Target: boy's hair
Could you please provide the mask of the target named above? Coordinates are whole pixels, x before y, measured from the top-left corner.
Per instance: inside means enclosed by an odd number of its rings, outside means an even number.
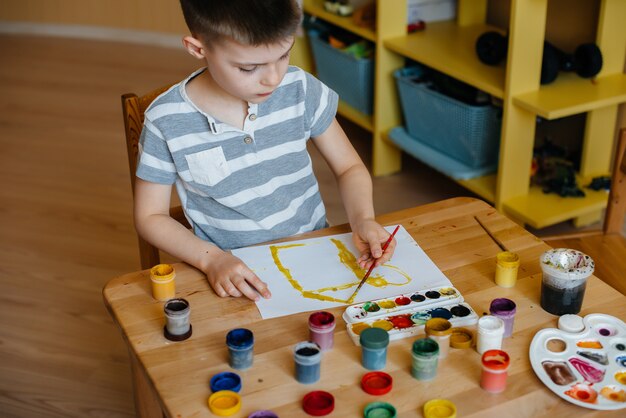
[[[209,46],[213,42],[226,38],[230,38],[241,44],[254,46],[271,44],[282,41],[295,33],[301,20],[302,12],[296,0],[180,0],[182,11],[187,25],[193,36],[198,38]]]

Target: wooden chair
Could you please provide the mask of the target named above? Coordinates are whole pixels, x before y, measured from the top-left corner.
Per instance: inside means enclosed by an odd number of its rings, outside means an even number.
[[[616,150],[610,191],[602,230],[592,231],[585,231],[575,234],[542,238],[552,247],[561,247],[577,249],[591,256],[595,262],[595,275],[622,293],[626,295],[626,238],[622,234],[626,210],[626,128],[621,128]]]
[[[166,86],[155,90],[145,95],[140,97],[133,93],[124,94],[121,98],[123,115],[125,127],[125,131],[128,159],[133,196],[135,189],[135,173],[138,157],[138,146],[143,124],[145,110],[155,98],[171,86]],[[147,242],[142,237],[138,235],[138,239],[141,267],[143,269],[148,269],[155,265],[160,263],[160,256],[158,248]],[[190,226],[186,219],[181,206],[175,206],[170,209],[170,215],[182,224],[189,228]]]

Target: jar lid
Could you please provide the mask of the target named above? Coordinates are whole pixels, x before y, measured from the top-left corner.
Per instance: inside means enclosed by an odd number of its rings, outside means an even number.
[[[559,317],[558,322],[558,329],[567,332],[573,333],[577,333],[583,331],[585,327],[583,322],[583,318],[578,315],[570,314],[566,314]]]
[[[229,347],[233,347],[239,349],[245,349],[250,347],[254,344],[254,339],[252,331],[244,328],[237,328],[229,331],[226,337],[226,343]]]
[[[589,256],[577,250],[562,248],[557,248],[545,252],[541,255],[540,260],[542,271],[558,279],[568,279],[576,282],[584,280],[594,272],[595,265],[593,259]]]
[[[219,416],[229,416],[239,411],[241,407],[241,399],[240,395],[232,391],[227,390],[224,390],[213,393],[208,400],[208,405],[212,413]]]
[[[373,402],[366,405],[364,409],[364,418],[395,418],[397,413],[395,407],[389,403],[383,402]]]
[[[379,328],[369,328],[362,331],[360,335],[360,344],[364,347],[374,349],[387,347],[389,343],[389,335],[387,331],[383,329]]]
[[[305,395],[303,399],[303,408],[306,413],[313,416],[322,416],[327,415],[333,411],[334,407],[334,399],[333,395],[327,392],[323,391],[314,391]]]
[[[510,268],[514,267],[518,267],[520,263],[519,255],[515,253],[507,251],[502,251],[504,252],[499,252],[496,256],[496,262],[502,266],[502,267],[506,267]]]
[[[483,365],[489,369],[494,370],[505,370],[509,367],[510,361],[510,357],[505,351],[501,350],[493,349],[495,350],[488,350],[484,352],[481,359]]]
[[[424,414],[425,418],[456,418],[457,410],[455,404],[448,400],[444,399],[433,399],[425,403],[424,408]]]
[[[425,327],[425,331],[427,335],[442,336],[450,335],[452,331],[452,324],[447,319],[441,318],[432,318],[426,322]]]
[[[471,348],[473,344],[473,333],[469,330],[465,328],[452,328],[452,334],[450,338],[450,345],[451,347],[460,349]]]
[[[210,388],[212,392],[217,392],[223,390],[229,390],[235,392],[239,392],[241,389],[241,379],[239,375],[235,373],[231,372],[224,372],[214,375],[210,380]]]
[[[367,393],[373,395],[382,395],[388,393],[392,388],[393,379],[389,374],[382,372],[376,371],[367,373],[362,377],[361,384],[363,390]]]
[[[277,414],[276,415],[273,411],[267,410],[258,410],[260,411],[255,411],[251,413],[248,417],[249,418],[279,418]]]

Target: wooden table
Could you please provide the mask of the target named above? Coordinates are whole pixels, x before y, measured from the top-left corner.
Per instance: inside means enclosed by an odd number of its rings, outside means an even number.
[[[341,316],[343,308],[330,309],[337,319],[334,349],[323,355],[320,381],[311,385],[299,384],[294,377],[293,345],[308,338],[307,312],[263,321],[254,303],[242,298],[219,298],[211,290],[203,274],[186,264],[175,264],[177,296],[187,299],[191,305],[192,338],[182,342],[170,342],[163,337],[163,304],[152,299],[148,271],[135,272],[111,280],[103,290],[106,305],[128,344],[131,357],[139,416],[152,418],[160,415],[159,406],[167,417],[213,417],[207,405],[210,376],[229,369],[225,335],[231,328],[244,327],[251,329],[255,334],[254,365],[249,371],[238,372],[243,379],[242,410],[234,417],[246,417],[255,410],[270,408],[282,418],[307,416],[301,408],[302,397],[312,390],[324,390],[334,394],[336,405],[332,417],[360,417],[366,404],[375,401],[389,402],[397,408],[399,417],[421,417],[424,403],[432,398],[447,398],[457,405],[459,417],[551,417],[624,416],[624,411],[602,412],[576,406],[561,399],[544,386],[532,370],[528,354],[530,342],[537,331],[546,327],[556,327],[557,317],[545,312],[539,305],[541,274],[538,258],[548,246],[484,202],[469,198],[456,198],[380,216],[377,220],[384,225],[402,224],[480,316],[487,311],[491,300],[498,297],[509,297],[518,305],[513,336],[504,340],[503,347],[510,355],[512,363],[505,392],[493,396],[479,388],[480,356],[475,350],[451,349],[448,358],[441,363],[435,380],[429,383],[417,381],[410,374],[412,337],[391,342],[385,370],[395,379],[393,389],[389,394],[377,397],[364,393],[358,384],[365,371],[360,362],[360,349],[349,339]],[[605,313],[626,319],[626,297],[592,276],[588,283],[581,316],[591,313]],[[473,216],[478,216],[486,227],[511,250],[519,254],[521,261],[517,285],[511,289],[499,288],[494,282],[496,253],[501,250],[476,222]],[[317,231],[297,238],[320,236],[348,232],[346,225]]]

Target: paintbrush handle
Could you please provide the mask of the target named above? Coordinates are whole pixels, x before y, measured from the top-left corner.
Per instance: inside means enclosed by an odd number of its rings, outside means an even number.
[[[351,303],[360,289],[369,277],[375,265],[375,261],[374,261],[361,281],[349,299],[349,303]],[[382,247],[383,254],[393,239],[400,227],[398,224]]]
[[[477,222],[493,241],[499,246],[502,251],[508,251],[508,250],[504,244],[492,234],[478,218],[479,217],[474,216],[474,218]]]

